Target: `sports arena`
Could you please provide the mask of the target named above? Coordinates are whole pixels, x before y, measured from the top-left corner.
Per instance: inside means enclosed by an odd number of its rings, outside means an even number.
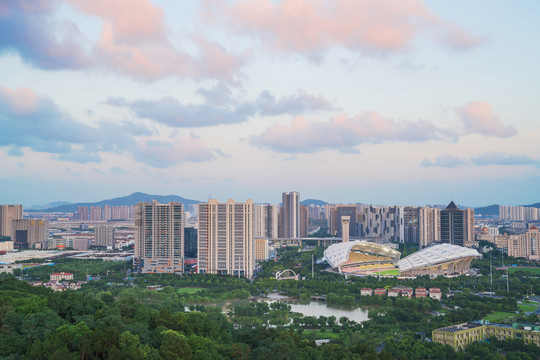
[[[357,240],[359,241],[349,241],[336,244],[329,246],[324,252],[324,258],[330,266],[340,273],[360,275],[366,275],[380,273],[383,275],[398,275],[396,266],[401,254],[397,251],[387,246],[370,242]]]
[[[429,275],[433,276],[442,275],[448,276],[465,274],[470,270],[470,266],[473,259],[481,256],[476,250],[455,245],[447,244],[441,244],[428,247],[414,253],[398,261],[399,272],[400,276],[408,276]]]

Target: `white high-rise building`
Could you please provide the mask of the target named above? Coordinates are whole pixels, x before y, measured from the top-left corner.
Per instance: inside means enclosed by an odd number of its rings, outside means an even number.
[[[252,278],[255,265],[255,248],[253,223],[254,213],[254,206],[252,200],[247,199],[245,203],[238,203],[231,199],[224,203],[219,203],[217,199],[212,199],[207,203],[200,203],[198,209],[199,219],[198,242],[198,273],[217,274],[227,274],[240,277]]]
[[[145,273],[180,273],[184,271],[184,220],[183,216],[184,212],[183,205],[177,202],[172,202],[168,204],[160,204],[156,201],[149,203],[138,203],[135,207],[135,256],[134,265],[135,269]]]

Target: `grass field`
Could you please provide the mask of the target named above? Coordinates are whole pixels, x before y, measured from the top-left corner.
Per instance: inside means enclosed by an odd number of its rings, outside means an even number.
[[[315,339],[338,339],[340,334],[332,332],[332,331],[328,329],[323,333],[318,330],[304,330],[302,334],[303,336],[310,337],[314,336]]]
[[[518,307],[520,311],[525,312],[531,312],[536,310],[538,306],[537,305],[536,303],[526,303],[522,304],[519,304]]]
[[[512,317],[516,315],[515,313],[503,312],[497,311],[487,315],[484,319],[485,320],[496,323],[499,322],[500,322],[510,317]]]
[[[399,275],[399,271],[398,269],[395,269],[391,270],[385,270],[380,272],[381,275],[398,276]],[[377,273],[378,272],[374,273],[377,274]]]
[[[185,294],[190,295],[198,292],[204,290],[200,288],[187,287],[183,287],[185,288],[179,288],[175,291],[179,294]]]
[[[509,273],[511,274],[517,271],[529,272],[536,275],[540,275],[540,267],[530,268],[524,268],[514,267],[510,267],[509,269]]]

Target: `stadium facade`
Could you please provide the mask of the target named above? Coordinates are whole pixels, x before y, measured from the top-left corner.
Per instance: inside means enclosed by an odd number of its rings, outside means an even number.
[[[442,275],[459,275],[466,274],[470,269],[470,265],[473,259],[481,256],[476,250],[455,245],[447,244],[441,244],[428,247],[414,253],[398,261],[398,265],[400,276],[408,276],[429,275],[433,276]]]

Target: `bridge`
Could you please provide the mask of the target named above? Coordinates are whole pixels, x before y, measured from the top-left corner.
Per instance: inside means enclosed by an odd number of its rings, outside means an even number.
[[[299,280],[299,275],[294,272],[294,271],[290,269],[286,269],[286,270],[276,272],[276,276],[275,276],[278,281],[281,280],[286,280],[290,279],[295,280]]]

